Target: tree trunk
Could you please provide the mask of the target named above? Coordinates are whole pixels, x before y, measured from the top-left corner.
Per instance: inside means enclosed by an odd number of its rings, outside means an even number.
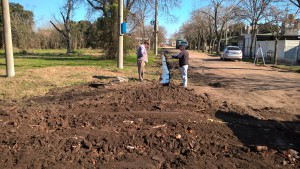
[[[255,40],[251,34],[251,42],[250,47],[249,58],[252,59],[253,57],[253,52],[254,40]]]
[[[255,41],[256,41],[256,26],[252,26],[251,36],[251,40],[250,49],[249,58],[252,59],[254,55],[253,49]]]
[[[70,23],[70,18],[71,12],[73,9],[73,3],[72,3],[73,1],[72,0],[68,0],[68,7],[66,16],[64,20],[64,25],[66,30],[67,46],[67,53],[69,54],[74,52],[72,42],[71,28]]]
[[[278,63],[278,54],[277,50],[278,46],[278,42],[279,40],[277,36],[275,39],[275,45],[274,49],[275,47],[274,52],[274,65],[277,65]]]
[[[73,48],[72,37],[70,32],[68,32],[67,45],[67,54],[70,54],[74,52]]]
[[[211,39],[209,45],[209,53],[212,53],[213,47],[213,39]]]
[[[205,44],[206,46],[206,42],[207,42],[205,38],[202,38],[202,51],[203,53],[206,49]]]
[[[197,40],[197,47],[196,45],[198,52],[200,50],[201,42],[201,38],[202,40],[201,34],[199,34]]]
[[[221,44],[221,40],[219,38],[218,43],[218,47],[217,50],[219,54],[221,50],[220,48]]]
[[[217,51],[215,49],[215,43],[217,39],[216,38],[213,40],[212,49],[211,53],[213,53],[213,51]]]

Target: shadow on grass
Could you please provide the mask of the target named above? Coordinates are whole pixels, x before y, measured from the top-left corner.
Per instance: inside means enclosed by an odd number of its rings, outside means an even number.
[[[21,51],[17,51],[19,52],[14,52],[13,55],[17,57],[31,57],[29,56],[38,57],[87,57],[91,56],[90,54],[83,52],[75,52],[71,54],[63,53],[58,51],[50,52],[44,52],[46,53],[40,52],[33,52]],[[104,57],[103,53],[99,52],[100,53],[96,53],[96,56],[100,57]],[[0,53],[0,57],[4,57],[5,56],[5,52],[3,51],[1,52]]]
[[[55,56],[53,57],[58,56],[68,56],[67,54],[63,53],[33,53],[21,52],[17,52],[13,54],[18,57],[20,57],[25,56],[23,57],[30,56],[45,56],[43,57],[50,56]]]
[[[116,76],[93,76],[93,78],[96,78],[101,80],[102,79],[112,79],[118,77]],[[129,77],[128,80],[131,81],[139,81],[139,79],[137,78]],[[149,81],[147,79],[144,80]]]
[[[92,76],[93,78],[102,79],[107,79],[116,78],[116,76]]]
[[[57,57],[49,56],[51,57],[47,56],[43,57],[44,56],[18,56],[15,58],[25,59],[29,59],[46,60],[52,60],[63,61],[67,61],[82,60],[82,61],[87,60],[108,60],[104,57],[93,57],[89,56],[85,57],[81,56],[80,57],[74,56],[64,56],[60,57],[56,56]]]

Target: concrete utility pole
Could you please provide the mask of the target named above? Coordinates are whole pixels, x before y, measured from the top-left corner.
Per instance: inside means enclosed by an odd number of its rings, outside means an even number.
[[[12,41],[11,30],[10,15],[9,4],[8,0],[2,0],[3,19],[3,24],[5,43],[5,47],[6,65],[6,76],[8,77],[12,77],[15,75],[14,64],[13,52]]]
[[[228,43],[227,32],[228,34],[227,29],[228,29],[227,26],[227,19],[226,17],[225,30],[225,45],[226,47]]]
[[[119,32],[119,37],[118,52],[118,67],[119,69],[123,69],[123,34],[121,32],[121,25],[123,21],[123,0],[119,0],[119,26],[118,30]]]
[[[155,40],[154,49],[155,57],[158,53],[157,51],[158,43],[158,35],[157,37],[158,33],[158,0],[156,0],[155,3],[155,21],[154,30]]]

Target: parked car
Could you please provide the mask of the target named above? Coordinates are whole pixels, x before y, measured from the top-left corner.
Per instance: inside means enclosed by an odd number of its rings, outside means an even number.
[[[237,46],[227,46],[221,54],[220,58],[223,60],[229,60],[227,59],[234,60],[242,60],[242,54],[243,56],[241,49]]]

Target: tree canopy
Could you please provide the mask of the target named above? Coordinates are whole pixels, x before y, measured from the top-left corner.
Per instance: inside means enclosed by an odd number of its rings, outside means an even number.
[[[34,15],[32,11],[26,10],[25,10],[23,6],[17,3],[10,3],[10,10],[11,20],[12,38],[14,46],[19,47],[17,48],[22,48],[26,49],[31,47],[29,42],[33,41],[32,40],[31,36],[32,38],[34,23]],[[2,14],[2,6],[0,6],[0,11],[1,9],[0,16],[0,31],[2,35],[3,33],[3,28],[2,23],[3,25]],[[0,36],[0,41],[2,47],[3,45],[3,40],[4,42],[3,36]]]

